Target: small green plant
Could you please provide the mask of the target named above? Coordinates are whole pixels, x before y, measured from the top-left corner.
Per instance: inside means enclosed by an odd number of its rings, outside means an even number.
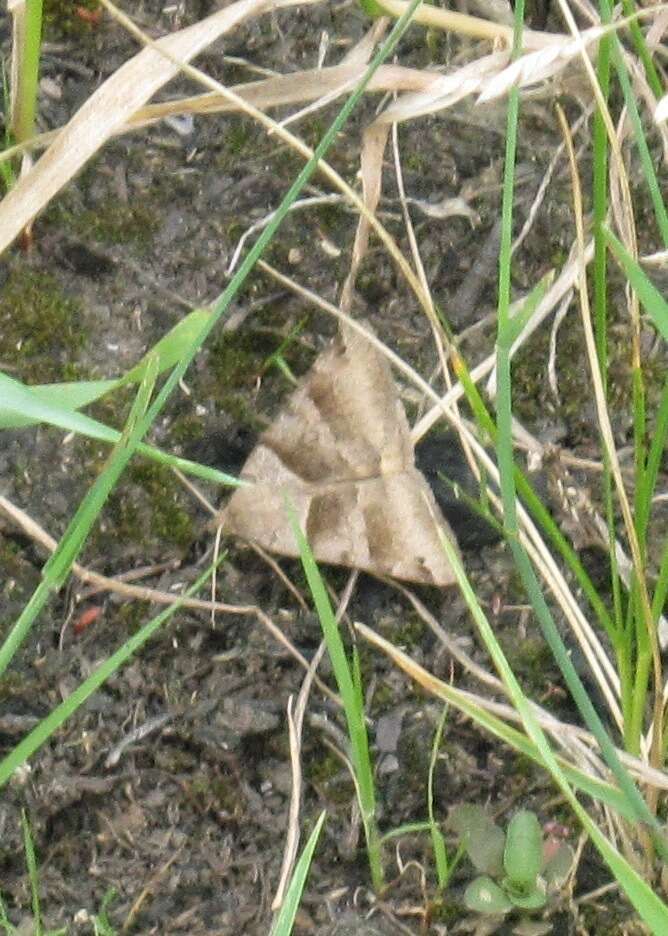
[[[108,918],[107,909],[116,896],[116,892],[114,888],[110,888],[103,897],[101,904],[99,913],[94,916],[91,921],[93,926],[94,936],[116,936],[116,931],[111,924]]]
[[[24,848],[26,863],[30,885],[32,910],[31,932],[36,936],[66,936],[67,930],[63,928],[55,930],[44,930],[42,923],[42,917],[39,893],[39,875],[36,855],[29,821],[26,811],[23,809],[21,818]],[[6,936],[12,936],[19,933],[18,929],[11,924],[2,900],[0,896],[0,931]]]
[[[461,805],[453,810],[448,821],[448,826],[461,837],[463,846],[475,868],[482,873],[467,886],[464,896],[465,905],[474,912],[491,915],[503,915],[515,910],[535,911],[544,908],[551,892],[560,886],[568,875],[573,862],[573,851],[567,843],[552,837],[545,837],[536,814],[528,810],[520,810],[511,818],[505,833],[493,820],[484,808],[474,805]]]

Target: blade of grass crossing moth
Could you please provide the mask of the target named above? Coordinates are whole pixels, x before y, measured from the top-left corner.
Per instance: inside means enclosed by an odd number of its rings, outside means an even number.
[[[170,605],[145,624],[108,658],[33,729],[0,763],[0,788],[6,783],[18,767],[31,757],[64,723],[79,708],[153,636],[182,606],[185,600],[197,594],[211,577],[212,573],[225,559],[226,553],[219,557],[218,562],[207,568],[187,590]]]
[[[41,581],[19,618],[9,632],[0,649],[0,676],[4,673],[14,654],[25,638],[38,614],[44,606],[52,591],[61,587],[86,539],[107,497],[135,452],[142,434],[148,429],[148,425],[140,418],[146,411],[155,381],[156,365],[149,367],[139,388],[124,431],[109,457],[105,467],[85,496],[54,552],[43,568]]]
[[[648,885],[616,850],[602,833],[575,796],[547,740],[502,651],[469,583],[458,555],[446,538],[442,537],[442,545],[458,579],[458,584],[481,635],[510,694],[513,704],[518,712],[528,736],[536,746],[543,763],[561,790],[634,906],[645,922],[651,926],[656,933],[668,932],[668,909]]]
[[[327,813],[323,811],[320,815],[295,868],[292,878],[282,905],[270,932],[270,936],[290,936],[292,930],[304,887],[323,824]]]
[[[376,822],[376,804],[372,765],[363,707],[363,694],[361,690],[361,676],[355,674],[349,663],[333,611],[316,562],[291,505],[286,502],[286,509],[300,553],[301,560],[322,628],[336,681],[343,702],[351,749],[351,756],[362,818],[373,885],[376,890],[382,888],[383,876],[379,835]]]

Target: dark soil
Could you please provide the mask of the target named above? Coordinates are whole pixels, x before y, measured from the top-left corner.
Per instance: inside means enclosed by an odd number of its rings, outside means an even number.
[[[253,615],[218,615],[214,628],[205,612],[183,611],[113,678],[16,774],[0,798],[0,891],[12,923],[30,932],[30,898],[21,831],[21,808],[29,815],[40,867],[40,892],[46,925],[91,934],[105,895],[114,890],[107,912],[115,932],[266,935],[281,863],[291,782],[286,707],[304,672]],[[162,124],[111,142],[37,221],[31,250],[11,249],[0,261],[0,367],[30,384],[121,375],[189,309],[218,296],[239,235],[278,205],[300,163],[245,118],[198,118],[187,137]],[[452,933],[468,919],[460,898],[472,871],[465,861],[442,898],[437,900],[429,837],[409,834],[387,847],[388,892],[377,900],[371,893],[350,777],[327,743],[340,738],[344,720],[324,695],[314,688],[304,730],[303,841],[323,807],[328,817],[298,916],[298,934]],[[154,430],[152,442],[166,449],[235,472],[291,386],[269,359],[297,323],[305,324],[284,355],[293,373],[302,374],[335,331],[334,322],[256,272],[229,313],[234,328],[214,334]],[[495,265],[475,267],[500,215],[504,109],[467,123],[468,103],[456,113],[421,119],[400,129],[406,188],[413,198],[436,200],[457,196],[464,185],[482,190],[473,205],[481,220],[415,218],[427,277],[456,331],[483,319],[495,306]],[[91,592],[75,580],[52,599],[0,685],[0,753],[5,754],[156,610],[118,595]],[[209,515],[173,475],[137,458],[108,503],[82,557],[82,564],[111,577],[154,564],[141,583],[163,590],[195,579],[210,557]],[[361,648],[377,762],[381,828],[425,819],[429,755],[440,708],[381,656]],[[435,810],[440,818],[456,802],[488,803],[502,825],[520,805],[567,824],[575,846],[578,830],[543,774],[452,712],[448,718],[435,782]],[[42,428],[3,432],[0,447],[0,489],[54,537],[60,536],[107,455],[103,445]],[[497,630],[523,683],[535,698],[551,694],[561,715],[575,717],[560,693],[560,677],[530,619],[506,547],[486,525],[450,509],[480,601],[498,607]],[[321,34],[354,43],[368,24],[356,6],[321,5],[269,15],[208,49],[199,64],[227,84],[250,79],[247,71],[223,58],[234,55],[282,72],[316,65]],[[41,96],[43,130],[60,125],[137,47],[109,18],[92,27],[53,2],[41,73],[60,90]],[[518,414],[535,435],[596,456],[589,388],[579,369],[581,334],[572,310],[560,338],[561,407],[550,396],[545,377],[547,332],[539,331],[516,361]],[[348,268],[355,218],[337,206],[288,217],[267,258],[328,299],[334,298]],[[428,323],[384,254],[373,249],[359,281],[359,308],[386,342],[428,375],[436,364]],[[260,605],[308,659],[321,639],[316,617],[301,610],[272,569],[241,544],[231,543],[218,583],[220,601]],[[391,638],[443,679],[451,678],[450,658],[403,597],[388,586],[362,576],[348,612]],[[560,262],[573,237],[567,173],[563,165],[513,272],[518,293]],[[39,581],[45,551],[0,515],[0,638],[17,617]],[[520,146],[519,224],[523,222],[560,135],[549,105],[532,104],[525,109]],[[633,912],[614,891],[579,907],[559,897],[547,913],[555,933],[635,933]],[[186,0],[167,7],[155,0],[132,1],[126,11],[158,35],[210,13],[208,0]],[[462,598],[424,588],[419,595],[441,624],[486,665]],[[361,128],[372,119],[377,101],[366,100],[331,155],[338,170],[355,182]],[[451,497],[438,479],[452,442],[432,437],[418,456],[441,498]],[[576,899],[610,880],[594,852],[586,848],[574,888]],[[401,45],[401,61],[427,66],[432,53],[422,30],[413,29]],[[466,338],[463,349],[473,363],[493,347],[493,321]],[[387,223],[407,250],[389,163],[382,209],[396,215]],[[120,395],[93,408],[94,416],[121,427],[130,399]],[[620,378],[619,438],[630,438],[628,379]],[[311,143],[335,112],[329,108],[302,129]],[[458,43],[438,39],[438,56],[453,55]],[[283,562],[290,579],[304,585],[297,563]],[[444,471],[462,481],[460,459],[453,457]],[[326,572],[339,591],[347,578],[339,569]],[[179,80],[167,93],[193,89]],[[458,685],[474,685],[455,667]],[[225,492],[204,491],[217,504]],[[324,662],[319,676],[332,680]]]

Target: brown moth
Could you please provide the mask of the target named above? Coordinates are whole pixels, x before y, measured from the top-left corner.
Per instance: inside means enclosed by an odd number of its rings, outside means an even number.
[[[416,469],[408,422],[386,358],[359,333],[348,327],[319,357],[269,429],[265,431],[243,467],[241,477],[253,484],[236,490],[225,511],[225,530],[274,552],[295,558],[300,554],[285,509],[285,496],[291,503],[318,562],[341,565],[419,583],[447,586],[456,581],[439,539],[439,528],[452,543],[457,542],[422,474]]]

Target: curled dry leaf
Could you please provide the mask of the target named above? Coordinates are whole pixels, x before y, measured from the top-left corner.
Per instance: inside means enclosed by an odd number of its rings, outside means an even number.
[[[225,530],[280,554],[296,557],[300,554],[286,512],[286,499],[291,503],[317,560],[415,582],[445,586],[455,583],[454,576],[441,545],[441,533],[456,541],[435,500],[426,480],[416,468],[408,423],[387,360],[359,333],[345,329],[343,337],[322,353],[269,430],[264,433],[244,466],[241,477],[254,483],[235,491],[225,511]]]
[[[594,27],[582,33],[576,39],[564,37],[557,43],[542,49],[523,55],[497,74],[489,77],[483,83],[483,88],[477,100],[478,105],[503,96],[513,87],[523,87],[543,81],[559,73],[587,47],[599,40],[606,30],[602,27]]]
[[[366,72],[367,63],[355,61],[325,68],[305,70],[232,86],[230,90],[246,102],[264,110],[271,108],[306,102],[322,98],[331,101],[351,90]],[[208,92],[178,100],[146,105],[136,112],[123,127],[123,131],[137,129],[176,113],[190,113],[205,114],[234,112],[238,109],[235,104],[216,92]],[[396,65],[387,65],[379,67],[367,86],[367,92],[421,91],[430,87],[439,76],[427,71]]]
[[[499,51],[473,61],[451,73],[444,75],[433,74],[433,80],[427,89],[403,95],[399,100],[388,107],[378,118],[378,122],[389,123],[399,122],[434,113],[452,106],[469,95],[479,93],[485,85],[486,79],[494,80],[509,62],[510,56],[509,51]]]

